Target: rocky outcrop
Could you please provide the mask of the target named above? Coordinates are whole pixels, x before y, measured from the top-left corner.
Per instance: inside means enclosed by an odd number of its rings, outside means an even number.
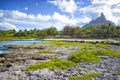
[[[86,62],[82,62],[76,63],[78,64],[74,66],[61,71],[62,70],[56,69],[49,69],[45,68],[40,70],[38,70],[31,72],[26,72],[25,69],[26,68],[32,64],[36,63],[37,62],[41,62],[48,61],[52,58],[55,57],[60,58],[64,58],[66,59],[71,52],[78,51],[80,47],[76,46],[66,47],[54,47],[54,48],[47,45],[48,46],[43,49],[49,49],[53,51],[49,54],[40,54],[38,50],[41,48],[37,48],[29,49],[27,48],[28,50],[24,52],[21,51],[13,53],[8,54],[5,56],[1,56],[0,59],[0,80],[68,80],[70,76],[77,76],[86,74],[94,72],[97,72],[101,74],[100,76],[92,80],[120,80],[120,76],[115,74],[115,72],[120,70],[120,58],[117,58],[105,56],[99,56],[102,60],[101,62],[95,63]],[[112,49],[119,49],[120,47],[120,46],[113,46],[114,48]],[[25,49],[23,50],[26,50],[26,46]],[[45,46],[44,44],[43,46]]]
[[[115,23],[113,23],[113,22],[106,19],[103,13],[101,13],[100,17],[96,18],[96,19],[91,21],[87,24],[82,27],[86,27],[95,26],[107,25],[112,24],[110,25],[115,25]]]

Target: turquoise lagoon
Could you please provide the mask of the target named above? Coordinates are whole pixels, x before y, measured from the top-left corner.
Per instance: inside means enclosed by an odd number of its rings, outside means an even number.
[[[42,42],[49,42],[49,40],[18,40],[14,41],[6,41],[0,42],[0,53],[13,52],[14,52],[14,50],[6,48],[3,46],[12,45],[17,45],[26,44],[30,44]]]

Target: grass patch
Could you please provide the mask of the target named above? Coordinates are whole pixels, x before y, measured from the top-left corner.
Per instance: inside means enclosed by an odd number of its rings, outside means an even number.
[[[43,53],[47,54],[51,53],[51,50],[39,50],[39,53]]]
[[[76,63],[81,62],[98,62],[102,60],[97,56],[93,54],[93,51],[84,50],[80,50],[82,51],[71,53],[70,57],[69,55],[69,60],[70,60]]]
[[[113,50],[108,49],[104,50],[98,50],[87,48],[84,49],[83,47],[82,50],[81,48],[79,52],[77,52],[71,53],[68,59],[76,63],[81,62],[98,62],[102,60],[98,57],[101,56],[108,56],[113,57],[120,58],[120,54],[117,52]]]
[[[65,44],[65,42],[59,41],[52,41],[50,42],[43,42],[44,44],[48,44],[57,46],[61,46]]]
[[[73,46],[77,46],[81,44],[78,42],[68,42],[56,41],[52,41],[50,42],[44,42],[42,43],[52,45],[60,47],[61,46],[68,47]]]
[[[105,48],[109,48],[111,46],[109,44],[105,44],[99,43],[95,44],[91,43],[87,43],[73,42],[68,42],[56,41],[53,41],[49,42],[43,42],[44,44],[48,44],[60,47],[61,46],[67,47],[74,46],[80,46],[82,48],[88,48],[92,47]]]
[[[71,67],[75,65],[75,63],[67,60],[63,59],[52,58],[50,61],[41,63],[37,63],[32,65],[28,68],[27,67],[26,71],[34,71],[40,69],[46,68],[51,69],[55,68],[60,69],[65,69],[69,67]]]
[[[111,46],[108,44],[97,43],[96,45],[95,43],[95,47],[107,49]]]
[[[120,75],[120,71],[117,71],[116,74],[119,75]]]
[[[94,73],[96,72],[92,73],[80,76],[73,76],[68,79],[71,80],[93,80],[93,78],[95,78],[101,75],[98,73]]]
[[[97,50],[97,53],[96,51],[95,55],[102,56],[108,56],[113,57],[120,58],[120,54],[114,50],[107,49],[105,50]]]
[[[116,38],[115,40],[120,41],[120,38]]]

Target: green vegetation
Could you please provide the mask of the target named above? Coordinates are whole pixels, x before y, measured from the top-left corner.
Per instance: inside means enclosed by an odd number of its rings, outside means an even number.
[[[28,68],[27,67],[26,71],[34,71],[40,69],[46,68],[53,69],[51,68],[63,69],[74,66],[75,64],[76,63],[63,59],[52,58],[50,61],[41,63],[37,63],[32,65]]]
[[[114,39],[120,41],[120,38],[119,38]]]
[[[80,47],[80,51],[79,52],[75,52],[71,53],[70,57],[69,55],[69,60],[70,60],[76,63],[81,62],[98,62],[102,60],[98,57],[101,56],[107,56],[116,57],[120,57],[120,54],[119,53],[115,51],[110,49],[110,45],[108,44],[96,43],[98,44],[86,43],[72,42],[66,42],[56,41],[52,41],[50,42],[45,42],[45,44],[48,44],[58,46],[63,46],[67,47],[74,46],[79,46]]]
[[[98,73],[94,73],[96,72],[88,74],[87,74],[80,76],[73,76],[68,79],[71,80],[93,80],[93,78],[95,78],[101,75]]]
[[[67,47],[74,46],[79,46],[81,44],[78,42],[68,42],[56,41],[53,41],[49,42],[43,42],[44,44],[48,44],[54,46],[60,47],[61,46]]]
[[[70,60],[76,63],[81,62],[98,62],[102,60],[98,57],[101,56],[108,56],[120,58],[120,54],[117,52],[113,50],[108,49],[104,50],[98,50],[86,48],[87,49],[82,49],[78,52],[71,53],[70,57],[69,55],[69,60]]]
[[[52,52],[49,50],[39,50],[39,53],[43,53],[48,54]]]
[[[106,49],[109,49],[110,45],[108,44],[97,43],[96,45],[95,43],[95,47]]]
[[[63,31],[59,31],[54,27],[52,27],[40,30],[39,29],[37,30],[38,29],[30,30],[19,30],[18,32],[14,30],[12,30],[4,31],[0,30],[0,41],[8,40],[12,40],[27,39],[40,39],[49,38],[53,38],[57,35],[58,35],[62,36],[59,38],[90,38],[105,39],[110,38],[120,40],[120,35],[117,34],[120,34],[120,28],[119,26],[107,25],[102,25],[98,27],[99,26],[91,26],[86,28],[82,28],[78,26],[70,26],[69,25],[65,26],[62,30]]]
[[[33,29],[35,30],[19,30],[18,32],[14,30],[12,30],[4,31],[0,30],[0,41],[9,40],[15,40],[28,39],[39,39],[48,38],[52,36],[54,36],[58,34],[60,34],[60,32],[54,27],[50,27],[52,28],[49,28],[41,30]]]
[[[89,43],[79,43],[80,49],[80,51],[78,52],[74,52],[70,54],[69,59],[70,60],[76,63],[81,62],[98,62],[102,60],[98,57],[101,56],[108,56],[120,58],[120,54],[119,53],[115,51],[110,49],[110,45],[108,44],[103,44],[99,43],[95,44]]]
[[[54,46],[52,45],[60,47],[61,46],[67,47],[76,46],[80,46],[80,48],[94,48],[95,47],[100,48],[104,48],[109,49],[110,45],[108,44],[97,43],[95,44],[91,43],[87,43],[73,42],[68,42],[56,41],[53,41],[49,42],[43,42],[44,44],[48,44]]]
[[[96,38],[100,39],[101,37],[101,39],[110,38],[120,38],[120,35],[117,34],[120,34],[120,27],[119,26],[109,25],[94,26],[87,27],[85,28],[81,28],[78,26],[74,27],[76,26],[70,26],[68,25],[64,27],[62,31],[63,34],[67,36],[70,36],[74,38]]]
[[[76,63],[81,62],[98,62],[102,60],[97,56],[93,54],[94,51],[83,50],[81,51],[72,53],[69,57],[69,61],[70,60]]]
[[[32,65],[28,68],[27,67],[26,71],[33,71],[39,69],[47,68],[51,69],[54,68],[61,69],[65,69],[65,68],[74,66],[76,63],[81,62],[97,62],[101,61],[101,58],[98,56],[108,56],[120,58],[120,54],[117,52],[113,50],[112,51],[109,44],[104,44],[96,43],[98,44],[87,43],[71,42],[66,42],[56,41],[52,41],[50,42],[44,42],[44,44],[49,44],[53,46],[53,45],[55,46],[59,46],[57,47],[62,46],[68,47],[73,46],[79,46],[80,48],[78,52],[74,52],[69,55],[68,60],[62,59],[52,58],[50,61],[41,63],[37,63]],[[47,54],[52,52],[49,50],[39,50],[39,53],[45,53]]]
[[[105,50],[96,50],[96,53],[95,51],[94,55],[103,56],[108,56],[120,58],[120,54],[117,52],[113,50],[107,49]]]
[[[120,75],[120,71],[117,71],[116,74],[119,75]]]
[[[58,46],[62,46],[66,43],[65,42],[57,41],[52,41],[50,42],[43,42],[44,44],[48,44],[57,46],[60,47]]]

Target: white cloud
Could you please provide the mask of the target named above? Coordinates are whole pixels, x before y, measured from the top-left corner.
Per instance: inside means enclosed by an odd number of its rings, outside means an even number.
[[[0,18],[4,16],[3,12],[1,10],[0,13]]]
[[[107,1],[103,0],[92,0],[92,4],[95,5],[101,5],[99,4],[109,6],[119,4],[120,2],[120,0],[105,0]]]
[[[58,7],[61,11],[66,12],[73,14],[77,9],[77,3],[73,0],[54,0],[52,1],[47,1],[50,3],[54,4],[55,6],[59,6]]]
[[[60,15],[59,13],[55,12],[53,16],[53,19],[56,20],[57,20],[63,23],[69,23],[69,18],[68,17],[64,15]]]
[[[36,19],[40,20],[47,21],[51,19],[51,16],[49,15],[44,15],[38,14],[36,17]]]
[[[29,29],[30,28],[26,26],[28,26],[35,28],[36,28],[36,27],[40,29],[45,28],[47,28],[53,26],[60,30],[61,29],[66,25],[77,25],[79,23],[83,23],[89,21],[89,18],[88,21],[86,17],[80,18],[69,18],[71,17],[64,15],[59,14],[61,13],[56,12],[55,11],[53,15],[44,15],[40,14],[36,15],[36,16],[32,14],[28,14],[21,12],[17,10],[6,10],[8,11],[4,10],[1,10],[1,12],[3,15],[2,19],[1,17],[0,20],[0,21],[5,22],[6,22],[16,25],[18,29],[22,29],[21,28],[17,26],[21,25],[21,27],[24,26],[23,28],[25,29]]]
[[[24,7],[24,11],[25,9],[27,12],[28,8],[29,7]]]
[[[23,13],[17,10],[12,10],[14,11],[10,12],[12,17],[16,19],[25,18],[27,17],[27,14],[25,13]]]
[[[0,28],[4,30],[9,30],[13,29],[17,30],[16,26],[10,23],[6,22],[0,22]]]
[[[27,15],[28,19],[35,20],[37,18],[33,15]]]
[[[97,14],[99,16],[100,13],[103,12],[106,18],[109,20],[113,21],[115,24],[120,25],[119,20],[120,22],[120,0],[91,0],[91,5],[84,7],[79,9],[79,11],[85,14],[89,13],[93,14]],[[92,15],[92,19],[94,16],[95,15]]]
[[[17,10],[6,10],[8,11],[4,10],[1,10],[1,12],[3,15],[2,19],[1,17],[0,20],[0,21],[9,23],[14,24],[17,28],[18,29],[29,29],[33,28],[32,29],[36,28],[40,29],[47,28],[53,26],[57,28],[59,30],[60,30],[66,25],[82,25],[89,22],[89,21],[92,19],[86,16],[84,16],[80,18],[79,17],[75,18],[74,17],[70,18],[69,16],[63,15],[57,12],[53,12],[55,13],[52,15],[47,15],[37,14],[36,16],[32,14],[28,14],[21,12]]]

